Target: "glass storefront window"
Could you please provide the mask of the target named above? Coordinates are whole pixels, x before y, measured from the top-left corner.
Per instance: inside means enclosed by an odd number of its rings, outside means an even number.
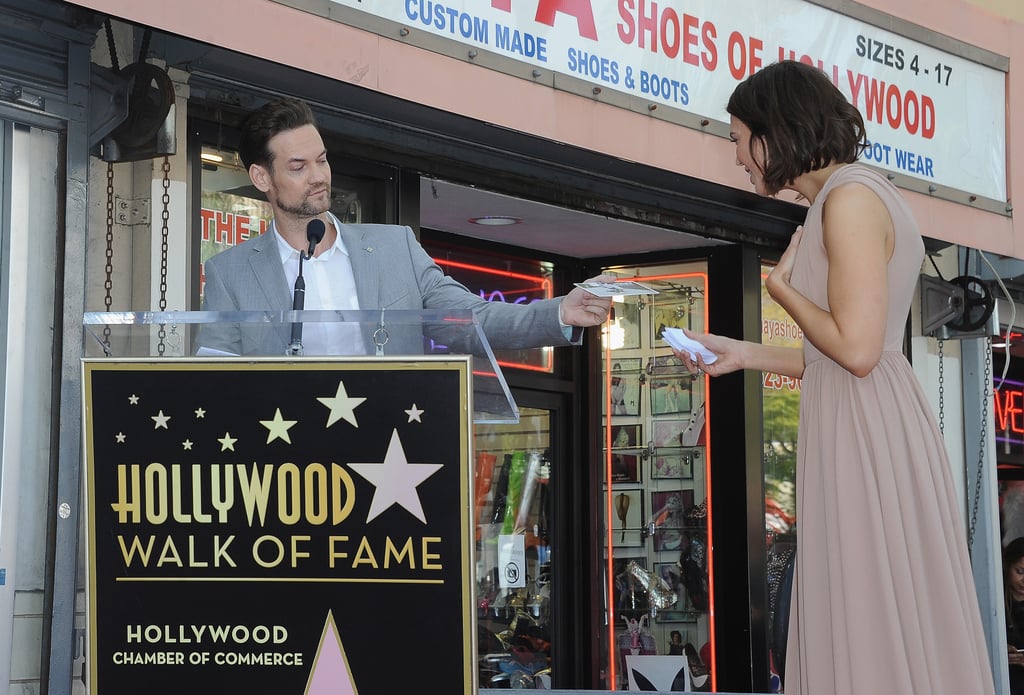
[[[201,152],[201,198],[197,239],[199,246],[199,295],[201,299],[203,285],[202,264],[217,253],[270,230],[272,211],[264,196],[251,182],[235,151],[204,145]],[[394,174],[390,168],[369,162],[359,162],[348,159],[336,162],[332,156],[332,196],[331,211],[343,223],[389,223],[387,202]]]
[[[422,241],[423,246],[444,272],[486,301],[525,304],[554,297],[552,278],[555,266],[549,262],[478,251],[471,251],[461,247],[449,245],[436,240],[435,235],[425,230]],[[504,370],[510,368],[551,373],[554,368],[554,350],[549,347],[518,350],[495,350],[495,359]]]
[[[682,655],[689,666],[692,689],[707,689],[712,663],[714,589],[709,580],[712,563],[708,507],[710,478],[707,473],[711,458],[706,435],[711,408],[707,400],[706,377],[690,376],[660,335],[665,327],[704,330],[707,324],[706,267],[702,262],[663,267],[615,268],[616,273],[656,290],[656,295],[628,296],[614,303],[614,314],[603,331],[604,413],[603,417],[605,534],[601,540],[604,549],[607,629],[603,639],[604,686],[613,689],[633,689],[626,658],[635,655]],[[678,689],[669,683],[653,683],[660,690]]]
[[[790,595],[796,546],[797,510],[795,506],[796,456],[801,380],[770,373],[762,373],[763,439],[763,458],[765,493],[766,570],[768,601],[768,623],[769,666],[773,679],[784,672]],[[761,266],[761,289],[762,343],[784,347],[801,347],[802,331],[783,309],[768,294],[764,282],[772,266]]]
[[[559,463],[552,460],[552,411],[523,406],[518,425],[478,425],[475,430],[474,503],[473,518],[476,531],[476,584],[478,623],[479,684],[485,688],[551,688],[551,618],[552,546],[550,534],[551,486]]]
[[[270,206],[260,192],[253,187],[246,172],[235,153],[204,147],[201,156],[201,184],[200,223],[198,238],[201,264],[218,253],[267,231],[272,217]],[[202,296],[203,278],[200,265],[200,296]]]

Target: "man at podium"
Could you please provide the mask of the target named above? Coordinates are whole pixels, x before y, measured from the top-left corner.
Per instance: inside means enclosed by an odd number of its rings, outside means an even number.
[[[602,324],[608,317],[611,300],[575,288],[565,296],[524,305],[485,301],[443,273],[423,249],[408,226],[371,224],[343,224],[329,210],[331,199],[331,171],[325,146],[308,105],[300,100],[285,98],[270,102],[248,116],[242,127],[239,154],[254,186],[265,194],[275,215],[268,232],[222,252],[205,262],[204,310],[226,312],[308,310],[473,310],[491,346],[510,349],[579,344],[584,328]],[[200,352],[271,355],[294,354],[365,354],[373,352],[371,333],[349,323],[308,322],[300,327],[262,324],[206,324],[197,339]],[[398,334],[395,343],[387,346],[389,355],[422,353],[422,337],[415,331]],[[593,280],[610,281],[615,277],[601,275]]]

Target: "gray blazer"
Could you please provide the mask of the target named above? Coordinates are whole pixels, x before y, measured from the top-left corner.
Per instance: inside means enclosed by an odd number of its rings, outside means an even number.
[[[559,297],[523,305],[485,301],[443,273],[416,240],[408,226],[366,224],[342,225],[339,232],[351,259],[359,305],[363,309],[418,310],[472,309],[492,347],[515,349],[569,344],[558,318]],[[292,309],[292,288],[288,287],[274,234],[268,232],[218,254],[204,263],[204,311],[287,311]],[[197,346],[246,355],[284,355],[290,340],[290,325],[271,324],[205,324],[198,337]],[[423,354],[423,337],[417,330],[393,332],[386,348],[386,354]],[[369,329],[364,336],[368,355],[374,353]],[[468,347],[452,344],[452,351],[465,352]]]

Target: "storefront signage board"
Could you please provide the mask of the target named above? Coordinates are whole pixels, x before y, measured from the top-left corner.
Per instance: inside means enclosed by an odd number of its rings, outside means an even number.
[[[476,0],[330,0],[330,4],[351,10],[330,13],[341,21],[357,23],[359,14],[385,19],[413,32],[427,32],[472,49],[484,50],[547,71],[592,83],[596,94],[609,90],[635,96],[649,105],[671,107],[700,117],[728,123],[725,107],[735,84],[762,67],[781,59],[798,59],[820,66],[865,117],[871,146],[864,160],[891,172],[998,201],[1006,201],[1005,73],[812,3],[796,0],[693,0],[684,4],[626,0],[492,0],[483,3]],[[416,41],[407,31],[404,41]]]
[[[85,360],[83,370],[88,562],[87,641],[89,689],[93,695],[234,692],[312,695],[331,693],[387,694],[411,690],[427,681],[451,693],[475,693],[468,471],[471,405],[469,359],[447,356],[415,360],[355,358],[308,362],[291,360]]]

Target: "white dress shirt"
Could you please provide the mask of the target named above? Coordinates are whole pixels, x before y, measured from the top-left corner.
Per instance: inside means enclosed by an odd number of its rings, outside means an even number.
[[[338,233],[332,246],[317,256],[302,261],[302,272],[305,283],[304,310],[359,310],[359,306],[351,260],[340,234],[340,221],[329,211],[328,216]],[[359,323],[346,323],[304,322],[302,333],[303,355],[361,355],[366,353]],[[282,265],[289,288],[294,288],[299,268],[299,252],[287,243],[272,223],[271,227],[278,243]]]

